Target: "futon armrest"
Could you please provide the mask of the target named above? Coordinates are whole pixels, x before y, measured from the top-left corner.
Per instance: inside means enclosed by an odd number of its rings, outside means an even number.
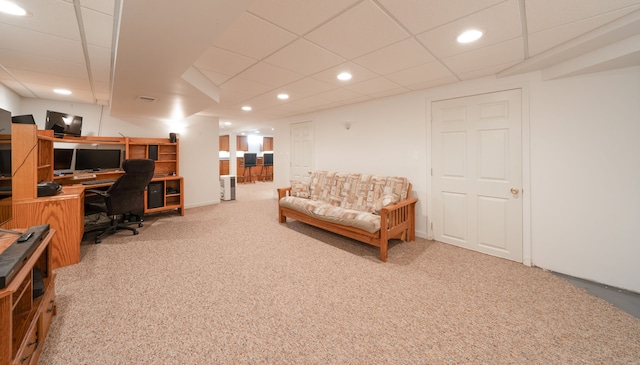
[[[277,189],[278,193],[278,200],[282,199],[283,197],[288,196],[290,195],[291,187],[287,187],[283,188],[279,188]]]

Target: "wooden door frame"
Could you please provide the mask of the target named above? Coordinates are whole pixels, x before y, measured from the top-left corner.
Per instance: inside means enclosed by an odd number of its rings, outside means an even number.
[[[487,87],[471,89],[466,91],[454,90],[441,91],[428,96],[426,100],[426,142],[427,184],[426,188],[427,194],[426,211],[427,223],[427,238],[432,240],[434,236],[431,216],[435,215],[433,207],[433,178],[431,174],[433,153],[432,149],[433,143],[433,135],[432,104],[437,101],[474,96],[517,89],[521,89],[521,103],[522,139],[521,143],[522,149],[522,218],[522,263],[528,266],[532,266],[531,231],[531,189],[530,136],[530,94],[528,82],[517,82],[515,83],[507,83],[502,87]]]

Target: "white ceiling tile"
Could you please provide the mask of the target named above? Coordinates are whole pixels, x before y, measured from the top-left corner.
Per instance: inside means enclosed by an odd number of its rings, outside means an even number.
[[[459,81],[457,77],[453,76],[449,76],[444,78],[433,80],[421,82],[409,85],[407,87],[412,90],[421,90],[443,85],[451,84]]]
[[[303,39],[299,39],[275,53],[264,60],[265,62],[305,75],[310,75],[341,63],[345,61],[343,58],[336,55]]]
[[[385,74],[394,72],[409,68],[435,60],[432,54],[413,38],[410,38],[355,59],[354,62],[367,68],[379,74]]]
[[[406,26],[414,35],[434,28],[502,2],[503,0],[437,0],[433,1],[417,0],[378,0],[383,6]]]
[[[243,104],[247,104],[252,106],[253,111],[258,111],[275,106],[284,104],[288,102],[287,100],[281,100],[277,98],[277,92],[267,92],[267,93],[256,96],[243,102]]]
[[[269,55],[296,39],[295,35],[261,19],[248,13],[244,13],[220,36],[214,41],[213,45],[240,54],[257,59],[261,59]]]
[[[261,83],[250,80],[245,79],[237,77],[226,82],[221,86],[220,90],[227,90],[239,92],[246,92],[248,96],[246,99],[265,92],[272,89],[272,87]]]
[[[305,78],[281,87],[282,90],[288,92],[290,95],[291,100],[299,99],[324,92],[335,88],[335,86],[328,83],[311,78]]]
[[[290,104],[294,105],[299,106],[305,109],[310,108],[316,107],[328,104],[332,102],[332,101],[322,97],[321,97],[317,95],[309,97],[298,100],[291,101]]]
[[[360,0],[333,0],[311,1],[289,0],[258,0],[253,2],[248,11],[279,26],[299,35],[303,35],[312,29],[323,23],[350,6]]]
[[[27,1],[21,1],[20,4],[33,15],[26,17],[11,17],[4,15],[0,18],[3,24],[10,24],[20,28],[16,30],[30,30],[72,40],[80,41],[80,34],[73,4],[59,1],[52,1],[31,0]],[[1,32],[2,38],[7,37],[12,37],[14,33],[8,33],[4,27]]]
[[[564,25],[529,34],[528,38],[529,56],[533,56],[556,46],[610,22],[628,13],[629,9],[625,9],[608,13],[604,15],[593,17],[579,21],[574,22]],[[636,10],[640,9],[640,6],[635,6],[634,9]]]
[[[631,12],[635,9],[633,6],[638,5],[638,0],[537,0],[525,2],[528,30],[529,34],[547,29],[560,26],[572,22],[613,11],[627,7],[626,12]]]
[[[276,87],[282,86],[302,78],[302,75],[262,62],[261,62],[240,73],[238,77]]]
[[[370,95],[391,90],[396,89],[401,86],[383,77],[378,77],[376,78],[357,83],[350,85],[344,87],[348,89],[352,90],[364,95]]]
[[[365,0],[337,17],[308,34],[306,38],[347,59],[352,59],[399,41],[408,37],[407,33],[370,0]]]
[[[475,49],[477,49],[518,37],[522,36],[522,28],[520,20],[520,12],[517,0],[510,0],[501,4],[437,28],[419,35],[417,37],[436,57],[441,58],[448,57]],[[460,44],[456,40],[459,34],[466,30],[472,28],[480,29],[484,31],[484,36],[476,42],[465,44]]]
[[[111,77],[111,49],[88,45],[87,47],[91,68],[92,75],[94,81],[98,82],[99,81],[108,83]]]
[[[462,80],[468,80],[487,76],[494,75],[518,63],[518,61],[492,66],[491,67],[463,73],[458,74],[458,77]]]
[[[91,9],[106,14],[113,16],[115,8],[115,0],[81,0],[80,2],[82,7]]]
[[[485,69],[494,66],[524,60],[523,40],[520,38],[465,53],[453,56],[442,60],[454,73],[458,74]]]
[[[451,72],[438,61],[432,62],[401,71],[386,75],[387,78],[403,86],[407,86],[439,79],[452,76]]]
[[[326,92],[316,95],[320,98],[325,99],[331,102],[340,102],[344,100],[348,100],[358,98],[364,95],[354,91],[343,88],[339,88]]]
[[[34,84],[47,85],[51,91],[55,88],[63,88],[72,90],[74,89],[78,91],[89,86],[87,77],[77,78],[72,78],[68,76],[58,75],[48,73],[44,73],[18,69],[9,69],[10,72],[18,79],[26,84]]]
[[[230,75],[219,73],[198,68],[199,71],[204,75],[212,82],[216,85],[220,85],[231,78],[233,76],[231,75]]]
[[[376,73],[372,72],[361,66],[351,62],[347,62],[311,76],[315,79],[320,80],[339,87],[367,80],[378,76]],[[345,71],[352,74],[352,79],[347,81],[342,81],[337,79],[337,75]]]
[[[74,62],[63,61],[42,56],[40,57],[35,57],[21,53],[0,49],[0,58],[2,65],[8,68],[34,71],[38,71],[44,74],[50,72],[63,76],[67,76],[73,78],[79,78],[86,77],[86,68],[84,62],[80,63]]]
[[[257,62],[258,60],[248,57],[219,48],[211,46],[205,50],[205,52],[193,63],[198,69],[210,71],[220,74],[229,75],[235,75],[246,69]]]
[[[15,27],[10,26],[0,23],[0,34],[4,35],[0,39],[0,49],[9,49],[23,54],[27,57],[40,56],[71,62],[84,63],[84,54],[82,48],[81,42],[59,37],[44,33],[28,30],[16,31]]]
[[[368,94],[373,98],[381,98],[404,93],[411,91],[410,89],[403,87],[398,87],[400,88],[392,89],[372,94]]]
[[[85,33],[86,40],[88,44],[95,45],[102,47],[109,48],[112,46],[113,41],[112,37],[113,33],[113,17],[109,15],[95,11],[90,9],[82,8],[82,17]]]

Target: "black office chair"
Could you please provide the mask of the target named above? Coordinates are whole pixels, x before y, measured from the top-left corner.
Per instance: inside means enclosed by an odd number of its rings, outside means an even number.
[[[142,218],[144,214],[144,191],[154,175],[155,161],[150,159],[130,159],[123,162],[122,167],[125,172],[107,190],[87,189],[84,194],[92,193],[96,195],[85,196],[85,215],[101,213],[106,213],[110,220],[110,224],[106,228],[104,226],[86,230],[87,232],[104,229],[95,239],[95,243],[100,243],[102,238],[121,229],[131,230],[135,236],[139,233],[136,229],[127,225],[136,224],[142,228]]]

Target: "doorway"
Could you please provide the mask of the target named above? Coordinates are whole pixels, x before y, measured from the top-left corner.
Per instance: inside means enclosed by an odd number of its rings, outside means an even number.
[[[305,122],[291,123],[291,179],[308,182],[310,175],[314,168],[314,147],[313,124],[310,120]]]
[[[523,263],[522,134],[522,90],[516,89],[451,99],[434,101],[432,105],[432,170],[433,234],[435,240]]]

